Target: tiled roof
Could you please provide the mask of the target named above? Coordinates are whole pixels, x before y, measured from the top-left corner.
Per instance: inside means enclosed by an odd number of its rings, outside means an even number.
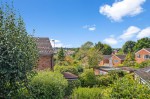
[[[145,49],[150,52],[150,48],[143,48]]]
[[[77,79],[79,77],[69,72],[64,72],[63,74],[66,79]]]
[[[103,55],[103,59],[108,59],[113,55]]]
[[[49,38],[35,37],[34,37],[36,41],[37,47],[39,51],[39,54],[43,56],[48,56],[54,53],[53,52],[53,51]]]
[[[140,69],[136,71],[134,72],[141,77],[143,79],[147,81],[150,81],[150,66],[148,66],[148,67]]]
[[[115,55],[122,60],[125,60],[126,55]]]

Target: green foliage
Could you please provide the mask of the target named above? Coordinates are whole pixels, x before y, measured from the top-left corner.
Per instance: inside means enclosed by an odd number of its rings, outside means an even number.
[[[118,53],[115,55],[123,55],[124,53],[122,49],[119,49]]]
[[[112,49],[111,46],[107,45],[108,44],[103,44],[100,42],[99,42],[94,46],[99,52],[100,50],[103,55],[110,55],[112,53]]]
[[[145,61],[141,63],[138,64],[137,62],[135,65],[135,67],[138,68],[144,68],[148,66],[150,66],[150,60],[146,60],[148,61]]]
[[[62,65],[66,64],[64,63],[65,61],[64,62],[65,58],[64,51],[62,47],[61,46],[59,53],[58,51],[57,62],[56,60],[57,64]]]
[[[150,97],[150,91],[146,86],[139,84],[133,80],[128,78],[124,78],[122,79],[118,79],[112,86],[112,91],[110,95],[110,98],[113,99],[149,99]]]
[[[123,63],[124,66],[130,66],[131,67],[135,65],[135,60],[134,53],[129,52],[126,56],[126,57]]]
[[[65,89],[66,93],[65,91],[66,95],[67,96],[71,95],[74,88],[79,88],[77,87],[81,86],[81,84],[80,80],[68,80],[68,87]]]
[[[62,73],[64,72],[68,72],[78,75],[78,71],[76,67],[74,66],[54,66],[54,71]]]
[[[102,57],[102,56],[100,52],[101,51],[99,51],[94,48],[90,49],[88,53],[89,53],[88,58],[88,62],[89,68],[93,68],[98,66],[100,61]]]
[[[80,76],[81,86],[84,87],[92,87],[97,84],[97,80],[95,75],[93,71],[93,69],[88,69],[84,71]]]
[[[103,75],[99,77],[97,77],[97,85],[101,87],[105,86],[106,87],[107,87],[114,83],[117,79],[125,76],[127,74],[125,72],[121,71],[112,71],[107,74],[109,75]]]
[[[107,87],[111,85],[112,83],[113,85],[113,81],[110,75],[102,75],[104,76],[97,77],[97,85],[100,87],[106,86]]]
[[[33,97],[37,99],[63,99],[65,94],[65,89],[67,88],[68,84],[67,80],[64,78],[62,74],[55,72],[45,71],[41,71],[43,72],[39,72],[38,75],[33,78],[30,85],[32,86],[32,91],[31,89]]]
[[[132,41],[129,41],[125,42],[125,43],[122,48],[123,52],[126,54],[130,52],[134,52],[134,49],[133,49],[136,43],[137,42]]]
[[[36,45],[34,39],[30,36],[28,34],[25,28],[25,25],[21,16],[18,17],[15,12],[14,8],[9,7],[9,5],[2,5],[0,8],[0,98],[9,98],[18,94],[19,91],[24,87],[28,87],[28,80],[30,80],[26,77],[29,76],[31,74],[32,70],[36,65],[38,58],[38,53]]]
[[[135,52],[142,49],[143,48],[150,48],[150,38],[146,37],[144,38],[143,38],[137,41],[137,42],[134,48]]]
[[[102,92],[100,88],[77,88],[75,89],[74,90],[72,96],[73,99],[104,99]]]

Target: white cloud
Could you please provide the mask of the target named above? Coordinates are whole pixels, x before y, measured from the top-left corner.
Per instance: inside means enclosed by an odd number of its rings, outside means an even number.
[[[116,0],[115,3],[114,3],[111,5],[107,5],[107,4],[103,6],[100,7],[99,12],[104,15],[105,15],[109,18],[115,21],[121,21],[123,17],[128,16],[134,16],[140,14],[143,10],[144,9],[140,6],[147,0],[122,0],[120,1]]]
[[[103,42],[110,45],[116,45],[118,42],[115,38],[111,37],[104,39]]]
[[[140,30],[140,28],[133,26],[131,26],[126,30],[125,31],[121,36],[120,34],[119,39],[126,40],[128,40],[135,36],[137,33],[138,35],[138,33]]]
[[[88,29],[90,31],[95,31],[96,29],[96,25],[95,24],[93,25],[87,25],[83,26],[84,29]]]
[[[150,37],[150,27],[148,27],[142,30],[138,33],[137,38],[140,39],[144,37]]]
[[[50,40],[52,47],[71,47],[71,45],[63,44],[60,40],[56,40],[52,39]]]

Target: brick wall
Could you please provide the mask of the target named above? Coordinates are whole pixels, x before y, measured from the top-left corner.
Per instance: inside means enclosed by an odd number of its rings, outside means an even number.
[[[143,49],[141,50],[135,54],[135,59],[137,63],[140,63],[146,60],[148,59],[144,59],[145,54],[146,55],[150,55],[150,53],[149,53],[145,50]],[[140,58],[137,57],[137,55],[140,55]]]
[[[114,66],[120,66],[118,65],[123,63],[124,62],[120,60],[117,56],[113,55],[112,58],[113,67]],[[118,62],[115,62],[116,59]]]
[[[38,64],[38,70],[51,69],[53,69],[53,57],[51,56],[40,56]]]
[[[105,59],[101,61],[99,65],[100,66],[104,66],[106,63],[108,65],[109,64],[109,60],[107,59]]]

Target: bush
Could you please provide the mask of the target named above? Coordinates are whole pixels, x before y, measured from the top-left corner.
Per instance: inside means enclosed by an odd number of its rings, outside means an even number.
[[[114,82],[113,81],[111,78],[111,76],[107,75],[102,75],[104,76],[97,77],[97,85],[100,87],[106,86],[107,87]]]
[[[139,84],[133,80],[129,78],[121,78],[123,79],[119,79],[110,87],[112,87],[112,91],[110,95],[110,98],[113,99],[150,99],[150,93],[149,95],[150,91],[149,88],[147,86]]]
[[[78,87],[82,85],[81,84],[80,80],[69,80],[68,83],[68,87],[66,89],[66,96],[68,96],[72,94],[73,89]]]
[[[68,72],[78,75],[78,69],[77,71],[76,67],[72,66],[54,66],[54,71],[61,72],[61,73],[66,72]]]
[[[103,95],[100,88],[77,88],[73,90],[72,99],[104,99]]]
[[[150,60],[146,60],[148,61],[145,61],[141,63],[140,64],[136,63],[135,67],[140,68],[144,68],[148,66],[150,66]]]
[[[31,89],[33,97],[35,98],[42,99],[63,99],[63,98],[65,94],[65,90],[67,87],[68,83],[66,79],[64,78],[62,74],[54,72],[44,71],[43,72],[39,72],[38,75],[33,78],[30,85],[32,86],[32,89]]]
[[[86,70],[81,74],[79,78],[80,78],[81,84],[81,86],[86,87],[92,87],[97,84],[97,80],[95,75],[93,71],[93,69],[88,69]]]

